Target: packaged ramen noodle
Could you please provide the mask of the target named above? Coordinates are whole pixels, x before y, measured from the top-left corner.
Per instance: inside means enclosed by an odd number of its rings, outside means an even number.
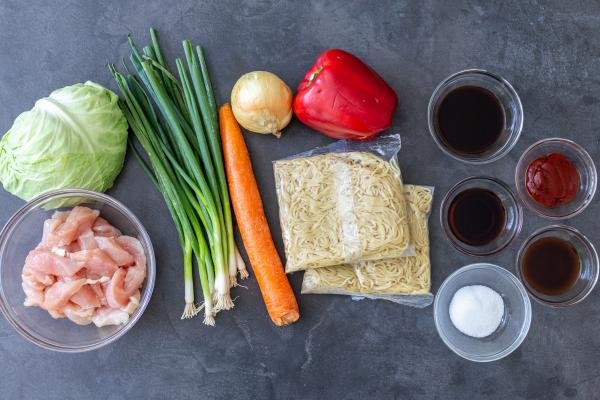
[[[367,143],[340,141],[328,146],[273,162],[282,233],[286,257],[286,272],[358,262],[366,260],[400,257],[411,253],[408,216],[400,170],[396,158],[400,145],[400,137],[393,134]]]
[[[405,185],[404,192],[407,200],[409,225],[411,240],[415,246],[415,255],[406,257],[364,261],[353,264],[346,264],[315,269],[310,269],[305,272],[302,285],[302,293],[329,294],[341,294],[372,298],[384,299],[403,304],[419,307],[424,307],[432,303],[433,297],[430,292],[431,280],[431,272],[429,252],[429,236],[427,224],[433,198],[433,188],[421,186]]]

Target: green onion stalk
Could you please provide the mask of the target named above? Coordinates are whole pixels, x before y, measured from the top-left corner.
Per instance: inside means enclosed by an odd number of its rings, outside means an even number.
[[[146,152],[152,165],[152,169],[148,166],[131,141],[129,143],[130,147],[154,183],[163,194],[176,226],[182,246],[184,261],[185,308],[182,318],[189,318],[197,314],[199,310],[194,304],[192,260],[192,252],[199,253],[199,247],[196,246],[190,222],[190,209],[182,192],[182,187],[178,184],[176,176],[172,167],[165,156],[169,152],[162,152],[163,146],[154,134],[161,130],[153,110],[138,81],[132,75],[126,78],[111,65],[111,70],[125,98],[120,104],[129,123],[140,143]],[[211,302],[205,304],[205,323],[214,324],[214,314]],[[210,291],[206,290],[203,295],[211,301]],[[199,237],[199,244],[202,245],[202,237]]]
[[[145,158],[131,140],[129,146],[147,174],[163,196],[176,226],[182,248],[185,296],[185,305],[182,318],[191,318],[203,309],[205,324],[214,325],[216,312],[234,307],[229,288],[236,284],[237,272],[243,279],[249,275],[234,241],[231,208],[221,152],[217,109],[205,59],[201,49],[194,54],[190,41],[183,41],[187,69],[181,59],[176,59],[177,77],[169,70],[159,46],[155,31],[151,29],[152,45],[139,50],[129,37],[132,54],[130,58],[135,73],[121,72],[113,65],[109,67],[122,94],[121,107],[139,144],[145,153]],[[202,289],[203,303],[199,306],[195,305],[193,268],[195,262]]]
[[[248,272],[236,246],[233,235],[231,208],[221,153],[220,138],[218,124],[218,114],[217,107],[204,54],[200,46],[196,47],[197,60],[194,55],[193,47],[190,41],[184,41],[183,45],[189,69],[191,73],[192,81],[198,103],[202,111],[203,122],[208,132],[208,142],[213,162],[216,167],[216,173],[218,181],[213,184],[213,193],[221,198],[224,217],[225,228],[228,235],[226,245],[231,283],[234,287],[237,283],[236,277],[238,270],[242,279],[248,278]]]

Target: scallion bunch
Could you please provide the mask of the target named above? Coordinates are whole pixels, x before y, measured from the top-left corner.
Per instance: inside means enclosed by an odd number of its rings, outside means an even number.
[[[238,271],[243,279],[249,275],[234,241],[231,210],[220,143],[217,108],[204,54],[199,45],[195,49],[189,41],[183,41],[185,64],[179,57],[175,61],[177,77],[169,68],[160,49],[155,30],[151,29],[151,44],[140,51],[130,37],[132,74],[125,65],[126,73],[121,73],[112,63],[109,67],[120,89],[123,98],[120,105],[139,144],[147,156],[142,155],[133,141],[129,142],[130,148],[164,197],[176,226],[183,252],[185,293],[185,306],[182,318],[191,318],[204,308],[206,324],[213,325],[217,311],[230,309],[233,305],[230,294],[230,287],[235,285]],[[199,308],[195,305],[193,271],[194,259],[201,283],[204,303]]]

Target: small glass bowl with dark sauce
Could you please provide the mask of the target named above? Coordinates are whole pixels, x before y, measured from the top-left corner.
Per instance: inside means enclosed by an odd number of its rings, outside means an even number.
[[[434,91],[428,104],[428,124],[430,133],[435,142],[442,151],[457,160],[472,164],[482,164],[496,161],[505,155],[514,147],[520,136],[523,124],[523,109],[518,95],[510,83],[501,77],[484,70],[470,69],[453,74],[440,83]]]
[[[599,272],[599,260],[598,255],[593,245],[584,235],[574,228],[562,225],[553,225],[540,229],[532,234],[521,247],[517,256],[517,269],[518,275],[532,298],[542,304],[554,307],[566,307],[580,302],[589,295],[597,283]]]
[[[476,256],[485,256],[497,253],[507,247],[518,235],[521,229],[523,220],[522,210],[515,196],[507,185],[498,179],[487,177],[470,177],[461,181],[449,190],[442,201],[440,216],[442,228],[450,243],[461,252]]]

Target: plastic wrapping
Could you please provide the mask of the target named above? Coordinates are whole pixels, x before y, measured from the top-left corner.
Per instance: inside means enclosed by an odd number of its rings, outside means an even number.
[[[408,214],[411,239],[415,245],[415,256],[367,261],[353,264],[347,264],[307,270],[304,275],[301,293],[328,294],[339,294],[387,300],[402,304],[418,307],[425,307],[431,304],[433,296],[430,292],[431,277],[430,270],[428,218],[430,213],[433,199],[433,188],[421,186],[405,185],[404,191],[408,207]]]
[[[286,272],[358,262],[364,260],[399,257],[410,254],[408,216],[401,176],[396,157],[401,144],[399,135],[390,135],[367,143],[339,141],[325,147],[313,150],[274,162],[274,170],[283,239],[286,256]]]

